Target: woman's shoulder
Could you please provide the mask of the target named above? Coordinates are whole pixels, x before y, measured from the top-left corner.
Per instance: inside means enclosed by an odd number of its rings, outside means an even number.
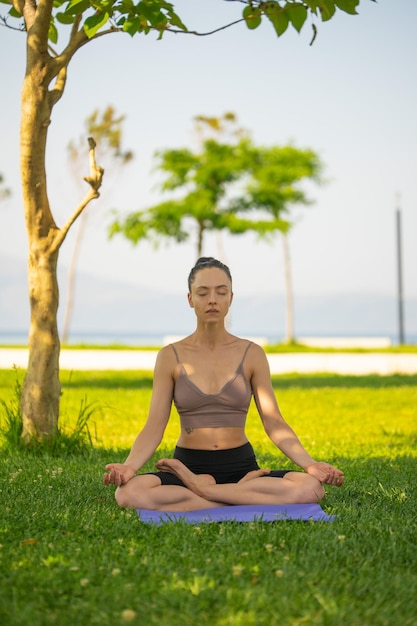
[[[246,345],[248,347],[248,351],[258,354],[265,354],[265,352],[261,344],[257,343],[256,339],[249,338],[236,337],[238,340],[242,345]]]
[[[174,344],[168,344],[160,349],[157,355],[156,360],[155,369],[168,368],[172,369],[178,361],[177,353]]]
[[[248,347],[246,357],[246,359],[253,369],[254,369],[262,365],[263,367],[267,363],[267,359],[266,354],[262,346],[255,341],[251,340],[246,340]]]

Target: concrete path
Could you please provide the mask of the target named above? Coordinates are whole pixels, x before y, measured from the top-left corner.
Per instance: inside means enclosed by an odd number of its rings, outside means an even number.
[[[417,374],[417,354],[356,353],[286,353],[284,354],[267,354],[272,374],[290,373],[294,372],[305,373],[325,372],[358,375],[362,375],[374,373],[384,375],[399,373],[412,374]],[[135,350],[96,350],[92,349],[80,350],[61,350],[60,361],[60,369],[65,370],[153,370],[155,363],[157,351]],[[27,367],[28,352],[27,348],[0,348],[0,369],[23,368]]]

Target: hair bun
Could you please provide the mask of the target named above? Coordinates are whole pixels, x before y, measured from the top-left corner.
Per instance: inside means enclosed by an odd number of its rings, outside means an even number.
[[[202,257],[198,258],[195,264],[195,267],[215,261],[214,257]]]
[[[191,286],[194,281],[195,276],[196,272],[202,269],[206,268],[210,268],[214,267],[223,270],[226,274],[232,284],[232,279],[230,271],[227,265],[218,260],[213,257],[199,257],[196,262],[189,275],[188,280],[188,284],[189,292],[191,292]]]

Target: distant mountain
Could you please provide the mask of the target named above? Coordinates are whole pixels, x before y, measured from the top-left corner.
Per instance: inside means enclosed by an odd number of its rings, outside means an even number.
[[[73,333],[157,335],[181,335],[192,331],[194,326],[194,313],[188,306],[186,294],[168,293],[136,287],[126,283],[108,280],[80,273],[77,277],[75,299],[71,329]],[[395,297],[378,295],[349,294],[317,295],[297,295],[295,299],[295,330],[297,336],[397,336],[397,311]],[[283,337],[285,329],[285,297],[281,294],[242,296],[236,293],[230,316],[230,330],[238,335],[259,336],[278,339]],[[27,331],[29,319],[29,310],[25,264],[0,256],[0,333],[15,331]],[[417,299],[409,299],[405,304],[405,322],[407,335],[417,335]],[[61,302],[64,303],[66,278],[65,274],[59,279],[62,286]],[[62,324],[63,304],[59,313],[59,323]]]

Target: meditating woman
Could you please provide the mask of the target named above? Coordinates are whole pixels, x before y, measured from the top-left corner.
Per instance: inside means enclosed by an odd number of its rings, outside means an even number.
[[[153,389],[148,418],[124,463],[107,464],[103,483],[117,486],[115,497],[121,507],[167,511],[186,511],[229,505],[315,503],[325,495],[322,484],[340,486],[344,480],[343,472],[326,462],[317,462],[305,450],[295,433],[281,415],[271,383],[269,365],[263,349],[255,343],[234,336],[226,330],[225,320],[233,298],[231,274],[228,267],[212,257],[201,257],[191,271],[188,282],[188,300],[196,315],[196,331],[184,339],[164,347],[158,354],[155,367]],[[245,434],[245,422],[252,395],[266,433],[275,445],[303,471],[260,469],[252,447]],[[159,459],[156,472],[136,474],[151,457],[161,442],[170,416],[173,401],[180,415],[181,429],[173,459]]]

